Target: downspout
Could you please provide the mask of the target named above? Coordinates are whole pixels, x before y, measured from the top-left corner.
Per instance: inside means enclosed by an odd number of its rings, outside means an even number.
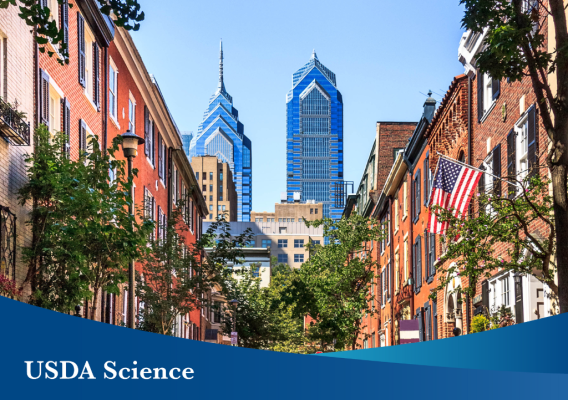
[[[409,274],[412,279],[413,284],[411,285],[410,308],[410,315],[414,315],[415,310],[414,307],[414,288],[416,284],[414,281],[414,271],[413,267],[414,263],[413,244],[413,225],[412,210],[412,206],[408,216],[409,222],[409,242],[410,250],[409,248],[410,260],[410,274]],[[412,171],[409,167],[407,183],[410,187],[409,191],[406,192],[410,194],[410,198],[407,205],[411,205],[413,196]]]
[[[173,170],[172,166],[173,158],[173,150],[170,146],[168,149],[168,157],[167,170],[168,168],[167,175],[168,173],[167,180],[167,185],[169,186],[168,193],[168,199],[167,216],[169,220],[173,209],[173,203],[172,205],[173,197],[173,192],[172,194],[173,186],[172,182],[173,180]]]
[[[473,153],[472,144],[472,125],[471,121],[472,109],[472,79],[468,74],[468,161],[469,165],[473,165],[473,159],[472,151]],[[470,330],[470,298],[469,293],[466,293],[466,334],[469,334]],[[472,209],[470,206],[469,210],[471,213]]]
[[[108,145],[107,131],[108,127],[108,76],[108,64],[109,62],[108,47],[103,47],[104,61],[103,69],[104,73],[103,85],[104,85],[102,89],[104,93],[103,100],[103,110],[102,114],[103,118],[102,124],[103,132],[102,131],[103,136],[102,141],[103,139],[103,154],[106,154]]]

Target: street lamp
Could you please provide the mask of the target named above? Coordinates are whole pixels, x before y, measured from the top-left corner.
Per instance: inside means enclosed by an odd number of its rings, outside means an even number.
[[[132,172],[133,160],[137,155],[137,149],[139,145],[145,143],[144,139],[129,131],[122,134],[122,147],[124,156],[127,160],[128,168],[128,177],[132,179]],[[130,329],[135,329],[135,319],[134,312],[135,308],[134,304],[135,300],[135,290],[134,286],[135,280],[135,275],[134,260],[132,259],[129,264],[129,274],[128,297],[128,319],[127,324]],[[133,185],[131,188],[131,194],[132,200],[129,206],[129,211],[133,216],[134,212],[134,202]]]
[[[237,299],[234,299],[229,302],[234,308],[233,313],[233,325],[231,337],[232,338],[234,332],[236,335],[236,319],[237,309],[239,302]],[[238,335],[237,337],[237,341],[234,346],[238,346]]]

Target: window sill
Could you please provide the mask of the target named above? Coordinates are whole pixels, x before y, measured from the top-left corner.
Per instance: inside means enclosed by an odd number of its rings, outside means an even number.
[[[113,115],[109,114],[109,118],[113,124],[114,124],[116,128],[120,130],[120,125],[116,119]]]
[[[87,90],[83,90],[83,94],[84,94],[86,99],[87,99],[89,103],[98,114],[99,110],[100,112],[99,107],[96,106],[90,97],[90,94],[85,91]]]
[[[407,219],[407,215],[406,214],[402,216],[402,221],[405,221]]]
[[[146,159],[148,163],[149,163],[153,170],[154,168],[155,170],[155,167],[152,162],[148,157],[147,155],[146,158]]]
[[[496,103],[496,99],[494,100],[493,100],[491,105],[490,106],[484,113],[482,117],[479,122],[482,123],[486,120],[491,112],[495,107]]]
[[[434,276],[430,276],[427,280],[426,282],[429,284],[431,284],[433,282],[434,278]]]

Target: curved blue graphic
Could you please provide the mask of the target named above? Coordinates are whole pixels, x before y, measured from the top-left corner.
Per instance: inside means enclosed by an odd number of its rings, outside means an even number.
[[[568,378],[565,365],[566,347],[562,338],[568,320],[563,316],[489,333],[454,339],[382,349],[337,353],[332,357],[316,357],[237,348],[157,335],[91,321],[42,309],[0,297],[0,399],[160,399],[165,398],[288,399],[345,399],[359,397],[381,398],[391,396],[404,399],[456,398],[557,398],[568,390]],[[61,379],[61,361],[71,361],[79,367],[75,379]],[[46,361],[57,361],[58,379],[46,379]],[[148,368],[145,377],[154,377],[154,369],[164,369],[167,379],[140,379],[143,368]],[[26,361],[30,362],[32,378],[39,375],[38,361],[43,361],[42,375],[36,380],[27,377]],[[114,375],[103,367],[106,362],[116,374],[123,368],[122,374],[125,378],[104,379]],[[193,371],[185,376],[193,379],[185,379],[180,375],[189,367]],[[72,365],[67,363],[67,376],[74,375]],[[84,370],[87,361],[93,378]]]

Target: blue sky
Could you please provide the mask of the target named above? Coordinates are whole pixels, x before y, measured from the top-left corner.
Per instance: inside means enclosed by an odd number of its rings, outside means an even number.
[[[417,121],[421,115],[424,95],[430,89],[439,94],[445,93],[454,76],[464,72],[457,58],[463,10],[458,0],[338,1],[291,0],[287,1],[194,1],[180,0],[163,2],[140,0],[146,15],[139,32],[133,33],[134,40],[150,73],[155,75],[179,129],[196,132],[211,95],[217,87],[219,40],[223,39],[225,84],[253,146],[253,210],[258,211],[272,211],[286,187],[285,130],[285,95],[291,87],[293,73],[308,61],[313,48],[322,63],[336,74],[338,87],[344,98],[345,179],[358,184],[374,138],[376,121]]]

